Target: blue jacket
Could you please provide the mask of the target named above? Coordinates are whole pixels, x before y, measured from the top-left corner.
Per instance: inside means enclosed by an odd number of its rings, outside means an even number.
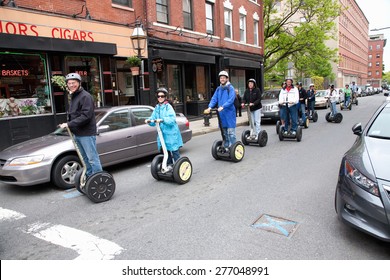
[[[221,107],[222,105],[223,111],[219,112],[223,128],[236,128],[236,110],[234,104],[235,98],[236,96],[235,91],[233,86],[229,82],[225,85],[220,85],[216,90],[208,106],[210,108]]]
[[[176,114],[172,106],[166,101],[162,104],[157,104],[150,118],[150,120],[162,119],[164,123],[160,123],[160,126],[166,146],[168,151],[174,151],[179,150],[179,148],[183,146],[182,136],[181,135],[180,130],[176,122]],[[158,148],[161,149],[161,143],[159,138],[157,134],[157,140]],[[153,122],[148,125],[153,126],[157,125]]]

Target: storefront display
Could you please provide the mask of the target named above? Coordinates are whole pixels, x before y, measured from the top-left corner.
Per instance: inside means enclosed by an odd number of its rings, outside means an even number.
[[[0,87],[1,91],[0,106],[0,117],[2,118],[31,115],[50,113],[52,112],[51,107],[50,93],[48,85],[48,74],[46,64],[47,59],[45,54],[18,53],[0,52]]]

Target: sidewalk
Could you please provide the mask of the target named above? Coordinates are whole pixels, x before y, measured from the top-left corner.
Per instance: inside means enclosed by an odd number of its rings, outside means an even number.
[[[215,113],[213,113],[213,117],[209,120],[210,124],[209,126],[205,126],[204,124],[204,120],[203,118],[198,120],[190,121],[190,128],[192,131],[192,137],[196,136],[219,130],[217,117]],[[246,110],[243,110],[242,115],[241,117],[237,117],[237,126],[248,125],[248,121],[247,114]]]

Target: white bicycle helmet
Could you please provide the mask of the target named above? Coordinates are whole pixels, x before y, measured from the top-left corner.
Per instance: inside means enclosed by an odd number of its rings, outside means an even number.
[[[228,72],[223,70],[224,71],[220,71],[218,77],[223,76],[227,76],[225,77],[229,78],[229,76]]]
[[[78,80],[80,82],[82,81],[81,76],[77,73],[71,73],[67,74],[65,79],[66,81],[71,80]]]

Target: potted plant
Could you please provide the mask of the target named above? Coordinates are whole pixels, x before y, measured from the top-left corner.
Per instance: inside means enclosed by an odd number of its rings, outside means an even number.
[[[66,84],[65,77],[60,75],[54,75],[56,76],[52,76],[51,81],[54,84],[58,86],[64,91],[66,91]]]
[[[141,64],[142,60],[138,57],[136,56],[132,56],[127,58],[126,63],[130,65],[130,68],[133,76],[135,75],[139,75],[139,68]]]

